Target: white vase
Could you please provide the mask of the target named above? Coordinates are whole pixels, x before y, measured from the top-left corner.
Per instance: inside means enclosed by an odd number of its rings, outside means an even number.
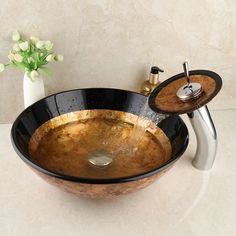
[[[23,87],[24,105],[25,109],[26,108],[40,99],[45,97],[45,92],[43,79],[41,77],[33,82],[27,75],[27,73],[24,74]]]

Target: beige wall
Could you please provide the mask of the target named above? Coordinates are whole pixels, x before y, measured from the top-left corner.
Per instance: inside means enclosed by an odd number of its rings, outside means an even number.
[[[63,63],[53,65],[54,77],[52,81],[46,80],[46,88],[49,94],[67,89],[83,87],[114,87],[135,90],[146,76],[151,65],[158,65],[165,70],[162,80],[182,71],[181,61],[189,60],[192,69],[209,69],[218,72],[223,78],[224,85],[223,89],[216,99],[209,105],[211,109],[236,109],[236,103],[236,13],[236,0],[230,0],[118,0],[40,0],[1,0],[0,15],[0,62],[6,58],[11,42],[11,31],[17,29],[28,36],[33,35],[52,40],[57,51],[63,54],[65,59]],[[0,74],[0,122],[12,122],[18,113],[23,109],[22,94],[22,73],[13,69]]]

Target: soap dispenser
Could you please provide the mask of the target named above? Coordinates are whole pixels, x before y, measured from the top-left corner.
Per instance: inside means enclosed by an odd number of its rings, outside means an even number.
[[[159,72],[164,72],[163,70],[156,66],[152,66],[151,69],[149,76],[149,79],[144,81],[141,86],[140,91],[143,94],[147,96],[160,84],[159,77]]]

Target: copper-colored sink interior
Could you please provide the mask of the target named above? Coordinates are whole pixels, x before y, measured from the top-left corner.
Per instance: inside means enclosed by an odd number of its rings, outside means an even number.
[[[51,171],[67,175],[88,178],[102,178],[108,179],[125,177],[140,174],[157,168],[171,158],[171,145],[167,137],[162,130],[150,121],[146,120],[142,122],[148,122],[148,129],[138,145],[138,151],[134,152],[128,149],[132,134],[133,126],[138,117],[130,113],[111,110],[84,110],[61,115],[50,120],[39,127],[32,136],[29,143],[29,151],[31,159],[35,161],[40,166]],[[102,150],[113,155],[113,162],[108,166],[104,168],[98,168],[93,166],[88,162],[88,158],[91,153],[98,150]]]

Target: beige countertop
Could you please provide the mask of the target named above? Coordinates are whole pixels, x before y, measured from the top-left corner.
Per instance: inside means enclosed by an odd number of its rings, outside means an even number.
[[[102,236],[110,235],[115,236],[129,235],[136,236],[178,235],[183,236],[197,235],[201,236],[236,235],[236,143],[236,110],[227,110],[223,111],[213,111],[212,115],[218,132],[219,144],[216,161],[211,171],[200,171],[191,167],[191,161],[196,147],[194,134],[185,116],[190,132],[190,144],[184,155],[170,171],[158,181],[141,191],[115,199],[107,200],[98,200],[82,199],[68,193],[63,192],[45,182],[33,173],[27,166],[16,154],[11,145],[9,136],[11,124],[0,124],[0,236],[6,236],[10,235],[17,236],[57,235]]]

